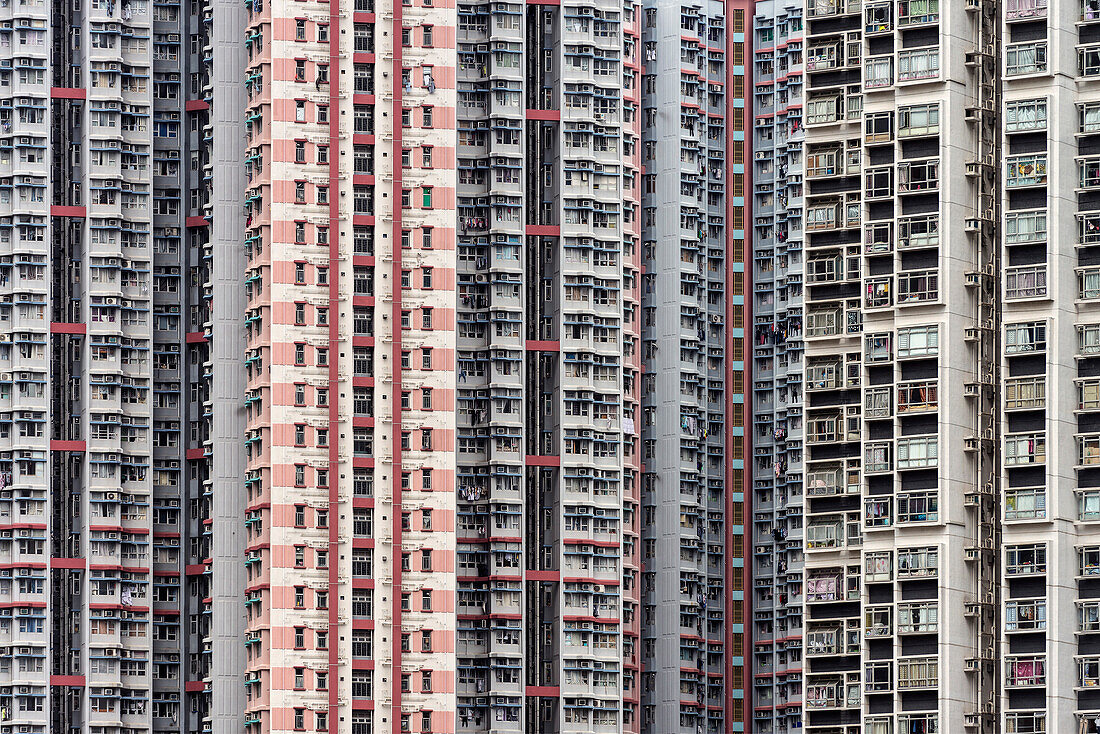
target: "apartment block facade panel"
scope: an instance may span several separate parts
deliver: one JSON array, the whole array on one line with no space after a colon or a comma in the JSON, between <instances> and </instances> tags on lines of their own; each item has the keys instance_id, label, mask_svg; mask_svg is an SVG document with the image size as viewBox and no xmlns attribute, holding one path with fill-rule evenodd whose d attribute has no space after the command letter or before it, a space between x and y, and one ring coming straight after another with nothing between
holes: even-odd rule
<instances>
[{"instance_id":1,"label":"apartment block facade panel","mask_svg":"<svg viewBox=\"0 0 1100 734\"><path fill-rule=\"evenodd\" d=\"M752 456L744 459L752 465L753 599L752 631L754 730L779 732L798 727L802 717L803 487L803 418L802 299L805 283L802 216L804 115L803 74L816 61L805 59L802 3L791 2L757 2L755 7L753 49L754 115L752 128L753 238L752 320L748 336L752 351Z\"/></svg>"},{"instance_id":2,"label":"apartment block facade panel","mask_svg":"<svg viewBox=\"0 0 1100 734\"><path fill-rule=\"evenodd\" d=\"M0 9L0 287L0 467L0 546L10 557L0 572L0 724L24 732L86 729L96 734L160 731L545 732L742 731L746 720L744 599L744 328L746 64L750 3L667 6L609 2L540 3L352 0L25 2Z\"/></svg>"},{"instance_id":3,"label":"apartment block facade panel","mask_svg":"<svg viewBox=\"0 0 1100 734\"><path fill-rule=\"evenodd\" d=\"M812 2L806 19L805 304L805 727L822 732L891 731L908 732L958 731L984 717L996 690L984 655L993 648L992 618L974 607L994 591L996 521L979 495L995 480L995 408L981 381L994 379L995 255L991 229L972 222L994 207L996 178L990 168L997 146L991 127L967 112L996 94L996 33L993 15L960 3Z\"/></svg>"},{"instance_id":4,"label":"apartment block facade panel","mask_svg":"<svg viewBox=\"0 0 1100 734\"><path fill-rule=\"evenodd\" d=\"M642 484L642 726L649 731L743 731L747 698L743 695L746 603L744 596L744 358L745 202L746 32L752 13L738 3L643 3L642 162L644 166L642 204L642 344L645 363L641 427L644 469Z\"/></svg>"}]
</instances>

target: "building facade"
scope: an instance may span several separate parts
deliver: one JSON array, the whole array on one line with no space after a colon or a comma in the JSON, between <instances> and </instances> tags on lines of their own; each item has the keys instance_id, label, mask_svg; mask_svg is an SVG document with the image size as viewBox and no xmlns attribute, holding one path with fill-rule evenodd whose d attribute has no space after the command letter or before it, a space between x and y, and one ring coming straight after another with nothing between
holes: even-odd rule
<instances>
[{"instance_id":1,"label":"building facade","mask_svg":"<svg viewBox=\"0 0 1100 734\"><path fill-rule=\"evenodd\" d=\"M748 195L745 128L752 3L478 2L356 0L48 3L26 0L0 13L0 181L0 319L9 319L0 353L0 537L10 557L0 574L0 723L4 729L130 734L145 731L557 732L736 731L745 730L746 557L744 300Z\"/></svg>"},{"instance_id":2,"label":"building facade","mask_svg":"<svg viewBox=\"0 0 1100 734\"><path fill-rule=\"evenodd\" d=\"M643 3L642 152L642 343L644 366L641 425L644 472L642 483L642 728L646 731L744 731L746 698L743 694L745 644L744 551L744 343L746 175L746 23L751 27L751 3Z\"/></svg>"},{"instance_id":3,"label":"building facade","mask_svg":"<svg viewBox=\"0 0 1100 734\"><path fill-rule=\"evenodd\" d=\"M752 479L752 587L753 731L786 732L798 726L802 716L802 603L803 420L802 299L804 282L802 209L803 75L805 70L802 2L756 2L753 30L754 115L752 124L753 218L752 322L746 338L751 342L753 399L751 463Z\"/></svg>"}]
</instances>

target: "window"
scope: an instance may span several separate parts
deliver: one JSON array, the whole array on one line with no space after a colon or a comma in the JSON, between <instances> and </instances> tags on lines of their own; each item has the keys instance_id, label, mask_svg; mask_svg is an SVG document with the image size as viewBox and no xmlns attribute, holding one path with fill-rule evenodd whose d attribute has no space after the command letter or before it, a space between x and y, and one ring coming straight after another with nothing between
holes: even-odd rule
<instances>
[{"instance_id":1,"label":"window","mask_svg":"<svg viewBox=\"0 0 1100 734\"><path fill-rule=\"evenodd\" d=\"M1100 546L1085 546L1078 548L1079 562L1079 576L1089 576L1100 575Z\"/></svg>"},{"instance_id":2,"label":"window","mask_svg":"<svg viewBox=\"0 0 1100 734\"><path fill-rule=\"evenodd\" d=\"M938 437L934 436L903 437L897 440L897 470L937 467L938 463Z\"/></svg>"},{"instance_id":3,"label":"window","mask_svg":"<svg viewBox=\"0 0 1100 734\"><path fill-rule=\"evenodd\" d=\"M1004 621L1005 632L1018 631L1041 630L1046 629L1046 599L1031 599L1029 600L1011 600L1006 602Z\"/></svg>"},{"instance_id":4,"label":"window","mask_svg":"<svg viewBox=\"0 0 1100 734\"><path fill-rule=\"evenodd\" d=\"M902 523L931 522L938 522L938 490L921 490L917 491L899 493L896 500L897 504L897 522Z\"/></svg>"},{"instance_id":5,"label":"window","mask_svg":"<svg viewBox=\"0 0 1100 734\"><path fill-rule=\"evenodd\" d=\"M1009 156L1006 160L1006 188L1020 188L1047 185L1047 154L1027 154L1029 155ZM1084 169L1081 176L1084 177Z\"/></svg>"},{"instance_id":6,"label":"window","mask_svg":"<svg viewBox=\"0 0 1100 734\"><path fill-rule=\"evenodd\" d=\"M938 325L929 325L897 329L897 357L901 359L935 356L938 354Z\"/></svg>"},{"instance_id":7,"label":"window","mask_svg":"<svg viewBox=\"0 0 1100 734\"><path fill-rule=\"evenodd\" d=\"M938 576L938 557L939 549L935 547L922 547L918 548L902 548L897 551L898 573L898 578L934 577Z\"/></svg>"},{"instance_id":8,"label":"window","mask_svg":"<svg viewBox=\"0 0 1100 734\"><path fill-rule=\"evenodd\" d=\"M1006 657L1005 662L1006 669L1005 682L1006 687L1028 687L1045 685L1046 681L1045 672L1045 655L1011 655Z\"/></svg>"},{"instance_id":9,"label":"window","mask_svg":"<svg viewBox=\"0 0 1100 734\"><path fill-rule=\"evenodd\" d=\"M1007 45L1005 53L1006 59L1006 75L1013 76L1046 72L1047 62L1046 58L1047 48L1046 41L1011 44Z\"/></svg>"},{"instance_id":10,"label":"window","mask_svg":"<svg viewBox=\"0 0 1100 734\"><path fill-rule=\"evenodd\" d=\"M939 104L923 104L898 108L898 137L905 138L938 134L940 129L939 118Z\"/></svg>"},{"instance_id":11,"label":"window","mask_svg":"<svg viewBox=\"0 0 1100 734\"><path fill-rule=\"evenodd\" d=\"M1031 409L1045 407L1045 376L1030 376L1029 377L1011 378L1005 378L1005 410Z\"/></svg>"},{"instance_id":12,"label":"window","mask_svg":"<svg viewBox=\"0 0 1100 734\"><path fill-rule=\"evenodd\" d=\"M1086 77L1095 77L1100 76L1100 44L1093 44L1078 48L1078 70L1079 76Z\"/></svg>"},{"instance_id":13,"label":"window","mask_svg":"<svg viewBox=\"0 0 1100 734\"><path fill-rule=\"evenodd\" d=\"M864 87L869 90L888 87L893 84L893 56L881 56L866 58L864 65Z\"/></svg>"},{"instance_id":14,"label":"window","mask_svg":"<svg viewBox=\"0 0 1100 734\"><path fill-rule=\"evenodd\" d=\"M1005 272L1005 297L1009 299L1038 298L1047 296L1047 269L1045 264L1039 265L1011 266Z\"/></svg>"},{"instance_id":15,"label":"window","mask_svg":"<svg viewBox=\"0 0 1100 734\"><path fill-rule=\"evenodd\" d=\"M425 186L422 190L422 204L423 208L428 209L432 208L432 204L433 188Z\"/></svg>"},{"instance_id":16,"label":"window","mask_svg":"<svg viewBox=\"0 0 1100 734\"><path fill-rule=\"evenodd\" d=\"M899 658L897 665L898 669L897 676L897 689L903 689L935 688L938 684L938 657L921 657L919 658Z\"/></svg>"},{"instance_id":17,"label":"window","mask_svg":"<svg viewBox=\"0 0 1100 734\"><path fill-rule=\"evenodd\" d=\"M897 607L898 621L898 634L911 634L932 633L938 631L938 604L934 601L899 603Z\"/></svg>"},{"instance_id":18,"label":"window","mask_svg":"<svg viewBox=\"0 0 1100 734\"><path fill-rule=\"evenodd\" d=\"M1083 133L1090 133L1100 131L1100 102L1089 102L1078 105L1078 113L1079 131Z\"/></svg>"},{"instance_id":19,"label":"window","mask_svg":"<svg viewBox=\"0 0 1100 734\"><path fill-rule=\"evenodd\" d=\"M1008 212L1005 216L1005 242L1010 245L1043 242L1047 240L1047 210L1041 210Z\"/></svg>"},{"instance_id":20,"label":"window","mask_svg":"<svg viewBox=\"0 0 1100 734\"><path fill-rule=\"evenodd\" d=\"M1046 573L1046 546L1042 543L1037 544L1011 545L1005 547L1005 576L1020 576Z\"/></svg>"},{"instance_id":21,"label":"window","mask_svg":"<svg viewBox=\"0 0 1100 734\"><path fill-rule=\"evenodd\" d=\"M1046 352L1046 322L1036 322L1014 323L1006 325L1004 350L1006 354L1017 354L1037 352Z\"/></svg>"},{"instance_id":22,"label":"window","mask_svg":"<svg viewBox=\"0 0 1100 734\"><path fill-rule=\"evenodd\" d=\"M939 77L939 47L927 48L900 51L898 55L898 81L902 82L935 79Z\"/></svg>"},{"instance_id":23,"label":"window","mask_svg":"<svg viewBox=\"0 0 1100 734\"><path fill-rule=\"evenodd\" d=\"M1043 130L1047 129L1047 118L1048 104L1046 99L1008 101L1005 106L1005 130L1010 133L1017 132L1027 132ZM1098 107L1098 122L1100 122L1100 107Z\"/></svg>"},{"instance_id":24,"label":"window","mask_svg":"<svg viewBox=\"0 0 1100 734\"><path fill-rule=\"evenodd\" d=\"M1004 462L1006 466L1020 466L1045 463L1045 432L1038 432L1034 433L1012 434L1006 435Z\"/></svg>"}]
</instances>

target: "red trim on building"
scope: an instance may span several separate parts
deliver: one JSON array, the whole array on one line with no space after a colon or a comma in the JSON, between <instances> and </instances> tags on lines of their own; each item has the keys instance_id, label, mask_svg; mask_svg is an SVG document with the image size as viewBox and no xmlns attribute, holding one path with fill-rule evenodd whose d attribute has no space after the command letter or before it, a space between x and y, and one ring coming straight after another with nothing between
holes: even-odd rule
<instances>
[{"instance_id":1,"label":"red trim on building","mask_svg":"<svg viewBox=\"0 0 1100 734\"><path fill-rule=\"evenodd\" d=\"M526 109L526 119L530 120L553 121L560 121L560 110L552 110ZM539 3L543 5L548 3Z\"/></svg>"},{"instance_id":2,"label":"red trim on building","mask_svg":"<svg viewBox=\"0 0 1100 734\"><path fill-rule=\"evenodd\" d=\"M86 207L82 206L73 206L51 205L51 216L75 218L86 218Z\"/></svg>"},{"instance_id":3,"label":"red trim on building","mask_svg":"<svg viewBox=\"0 0 1100 734\"><path fill-rule=\"evenodd\" d=\"M201 99L189 100L185 103L185 111L191 112L208 110L211 108L208 101Z\"/></svg>"},{"instance_id":4,"label":"red trim on building","mask_svg":"<svg viewBox=\"0 0 1100 734\"><path fill-rule=\"evenodd\" d=\"M185 221L185 226L188 228L197 228L208 227L210 224L209 220L202 216L188 216Z\"/></svg>"},{"instance_id":5,"label":"red trim on building","mask_svg":"<svg viewBox=\"0 0 1100 734\"><path fill-rule=\"evenodd\" d=\"M542 455L527 455L525 459L525 465L530 466L555 467L560 466L560 456Z\"/></svg>"},{"instance_id":6,"label":"red trim on building","mask_svg":"<svg viewBox=\"0 0 1100 734\"><path fill-rule=\"evenodd\" d=\"M72 452L81 453L86 451L86 442L82 440L57 440L55 439L50 441L50 450L60 452Z\"/></svg>"},{"instance_id":7,"label":"red trim on building","mask_svg":"<svg viewBox=\"0 0 1100 734\"><path fill-rule=\"evenodd\" d=\"M86 559L82 558L70 558L54 557L50 559L50 569L70 569L83 570L87 567Z\"/></svg>"},{"instance_id":8,"label":"red trim on building","mask_svg":"<svg viewBox=\"0 0 1100 734\"><path fill-rule=\"evenodd\" d=\"M75 323L51 322L50 332L54 334L64 334L83 335L87 333L87 325L83 323Z\"/></svg>"},{"instance_id":9,"label":"red trim on building","mask_svg":"<svg viewBox=\"0 0 1100 734\"><path fill-rule=\"evenodd\" d=\"M186 343L191 344L202 343L206 343L208 340L206 333L202 331L195 332L188 332L186 335Z\"/></svg>"},{"instance_id":10,"label":"red trim on building","mask_svg":"<svg viewBox=\"0 0 1100 734\"><path fill-rule=\"evenodd\" d=\"M537 225L531 224L526 226L525 233L530 236L560 236L560 227L557 225Z\"/></svg>"},{"instance_id":11,"label":"red trim on building","mask_svg":"<svg viewBox=\"0 0 1100 734\"><path fill-rule=\"evenodd\" d=\"M527 340L525 345L526 351L560 352L560 342L555 340Z\"/></svg>"},{"instance_id":12,"label":"red trim on building","mask_svg":"<svg viewBox=\"0 0 1100 734\"><path fill-rule=\"evenodd\" d=\"M525 691L525 695L529 697L543 697L558 698L560 695L560 688L557 686L535 686L527 685Z\"/></svg>"},{"instance_id":13,"label":"red trim on building","mask_svg":"<svg viewBox=\"0 0 1100 734\"><path fill-rule=\"evenodd\" d=\"M50 685L56 687L86 687L86 682L85 676L79 675L50 675Z\"/></svg>"},{"instance_id":14,"label":"red trim on building","mask_svg":"<svg viewBox=\"0 0 1100 734\"><path fill-rule=\"evenodd\" d=\"M81 100L86 99L86 90L81 88L51 87L51 98L56 99L66 99Z\"/></svg>"}]
</instances>

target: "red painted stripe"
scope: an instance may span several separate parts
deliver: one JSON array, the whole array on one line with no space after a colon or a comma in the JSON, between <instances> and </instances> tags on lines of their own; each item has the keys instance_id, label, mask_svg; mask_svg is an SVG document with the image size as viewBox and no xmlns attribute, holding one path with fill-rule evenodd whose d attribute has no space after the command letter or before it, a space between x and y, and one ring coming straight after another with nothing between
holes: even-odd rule
<instances>
[{"instance_id":1,"label":"red painted stripe","mask_svg":"<svg viewBox=\"0 0 1100 734\"><path fill-rule=\"evenodd\" d=\"M86 90L82 88L51 87L51 97L55 99L86 99Z\"/></svg>"},{"instance_id":2,"label":"red painted stripe","mask_svg":"<svg viewBox=\"0 0 1100 734\"><path fill-rule=\"evenodd\" d=\"M58 334L76 334L81 335L87 333L87 325L83 323L74 323L52 322L50 329L51 333Z\"/></svg>"},{"instance_id":3,"label":"red painted stripe","mask_svg":"<svg viewBox=\"0 0 1100 734\"><path fill-rule=\"evenodd\" d=\"M73 206L51 205L51 216L77 218L86 218L86 207L82 206Z\"/></svg>"},{"instance_id":4,"label":"red painted stripe","mask_svg":"<svg viewBox=\"0 0 1100 734\"><path fill-rule=\"evenodd\" d=\"M526 696L532 696L558 698L560 695L560 688L557 686L534 686L528 685L525 690Z\"/></svg>"},{"instance_id":5,"label":"red painted stripe","mask_svg":"<svg viewBox=\"0 0 1100 734\"><path fill-rule=\"evenodd\" d=\"M560 456L540 455L527 455L525 461L526 465L531 466L555 467L560 466Z\"/></svg>"},{"instance_id":6,"label":"red painted stripe","mask_svg":"<svg viewBox=\"0 0 1100 734\"><path fill-rule=\"evenodd\" d=\"M70 558L54 557L50 559L50 568L63 569L85 569L87 564L85 558Z\"/></svg>"},{"instance_id":7,"label":"red painted stripe","mask_svg":"<svg viewBox=\"0 0 1100 734\"><path fill-rule=\"evenodd\" d=\"M86 442L82 440L51 440L50 446L51 451L66 452L73 452L80 453L86 451Z\"/></svg>"},{"instance_id":8,"label":"red painted stripe","mask_svg":"<svg viewBox=\"0 0 1100 734\"><path fill-rule=\"evenodd\" d=\"M527 225L525 231L527 235L536 236L560 236L560 227L556 225Z\"/></svg>"},{"instance_id":9,"label":"red painted stripe","mask_svg":"<svg viewBox=\"0 0 1100 734\"><path fill-rule=\"evenodd\" d=\"M537 351L560 352L560 341L540 340L527 340L525 346L528 351Z\"/></svg>"},{"instance_id":10,"label":"red painted stripe","mask_svg":"<svg viewBox=\"0 0 1100 734\"><path fill-rule=\"evenodd\" d=\"M552 110L526 109L526 118L529 120L554 121L560 121L560 110Z\"/></svg>"},{"instance_id":11,"label":"red painted stripe","mask_svg":"<svg viewBox=\"0 0 1100 734\"><path fill-rule=\"evenodd\" d=\"M85 687L86 684L85 677L81 675L50 675L50 685L60 687Z\"/></svg>"}]
</instances>

